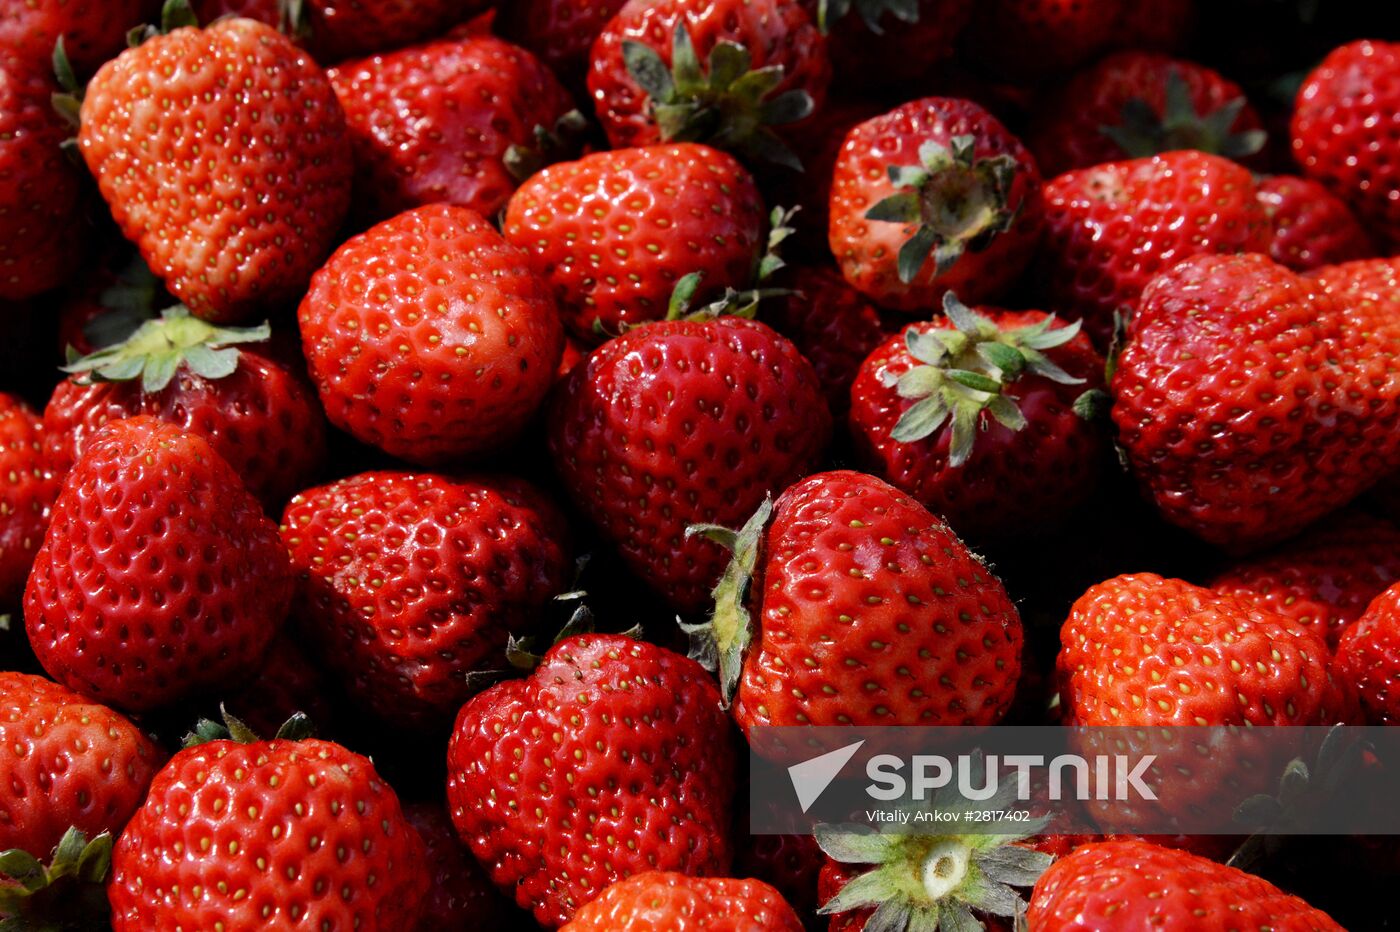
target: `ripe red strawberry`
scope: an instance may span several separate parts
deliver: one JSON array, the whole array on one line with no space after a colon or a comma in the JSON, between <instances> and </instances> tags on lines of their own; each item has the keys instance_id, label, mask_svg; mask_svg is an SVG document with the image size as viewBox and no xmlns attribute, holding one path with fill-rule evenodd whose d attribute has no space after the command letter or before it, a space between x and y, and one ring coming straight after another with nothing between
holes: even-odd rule
<instances>
[{"instance_id":1,"label":"ripe red strawberry","mask_svg":"<svg viewBox=\"0 0 1400 932\"><path fill-rule=\"evenodd\" d=\"M796 162L768 126L794 123L821 107L832 73L825 40L797 0L629 0L601 32L592 49L588 86L599 119L613 148L685 141L707 142L755 161Z\"/></svg>"},{"instance_id":2,"label":"ripe red strawberry","mask_svg":"<svg viewBox=\"0 0 1400 932\"><path fill-rule=\"evenodd\" d=\"M830 436L830 418L814 371L793 345L763 324L730 316L711 320L679 320L653 324L633 330L595 350L564 382L551 412L548 433L553 459L572 500L620 550L625 561L680 611L699 610L728 560L720 546L685 533L691 523L739 524L765 499L815 468Z\"/></svg>"},{"instance_id":3,"label":"ripe red strawberry","mask_svg":"<svg viewBox=\"0 0 1400 932\"><path fill-rule=\"evenodd\" d=\"M1034 126L1027 139L1042 171L1051 176L1129 157L1142 157L1179 149L1195 149L1238 160L1259 151L1266 140L1260 119L1237 83L1203 65L1153 52L1129 51L1111 55L1076 75L1037 110Z\"/></svg>"},{"instance_id":4,"label":"ripe red strawberry","mask_svg":"<svg viewBox=\"0 0 1400 932\"><path fill-rule=\"evenodd\" d=\"M1022 79L1070 72L1094 58L1115 39L1124 7L1134 5L1135 0L990 0L977 5L966 37L970 58L998 75Z\"/></svg>"},{"instance_id":5,"label":"ripe red strawberry","mask_svg":"<svg viewBox=\"0 0 1400 932\"><path fill-rule=\"evenodd\" d=\"M1358 620L1343 632L1337 650L1337 670L1340 677L1353 685L1357 692L1368 721L1374 724L1389 725L1400 723L1400 587L1392 586L1375 598Z\"/></svg>"},{"instance_id":6,"label":"ripe red strawberry","mask_svg":"<svg viewBox=\"0 0 1400 932\"><path fill-rule=\"evenodd\" d=\"M1046 230L1036 277L1052 310L1085 319L1085 330L1102 346L1109 344L1115 313L1136 309L1141 291L1155 275L1189 256L1267 250L1270 236L1265 212L1258 201L1252 176L1245 168L1218 156L1181 150L1147 158L1108 163L1063 174L1044 185Z\"/></svg>"},{"instance_id":7,"label":"ripe red strawberry","mask_svg":"<svg viewBox=\"0 0 1400 932\"><path fill-rule=\"evenodd\" d=\"M1066 325L1039 311L972 311L949 293L944 300L947 317L910 325L875 349L862 365L851 392L850 427L861 459L875 474L883 476L949 522L962 535L981 539L1025 531L1029 524L1056 524L1089 498L1109 449L1105 432L1093 422L1094 398L1102 396L1103 361L1077 323Z\"/></svg>"},{"instance_id":8,"label":"ripe red strawberry","mask_svg":"<svg viewBox=\"0 0 1400 932\"><path fill-rule=\"evenodd\" d=\"M762 199L750 174L732 156L711 147L687 143L601 152L549 167L525 182L510 200L503 226L506 239L529 254L533 265L554 290L565 324L574 336L591 344L632 324L663 319L678 282L691 273L701 274L700 299L718 298L727 289L744 290L753 281L763 241L764 215Z\"/></svg>"},{"instance_id":9,"label":"ripe red strawberry","mask_svg":"<svg viewBox=\"0 0 1400 932\"><path fill-rule=\"evenodd\" d=\"M1236 565L1213 578L1211 589L1253 602L1273 612L1287 616L1320 632L1333 650L1344 629L1359 617L1372 601L1400 578L1400 529L1386 521L1354 512L1325 520L1300 537L1268 553Z\"/></svg>"},{"instance_id":10,"label":"ripe red strawberry","mask_svg":"<svg viewBox=\"0 0 1400 932\"><path fill-rule=\"evenodd\" d=\"M550 649L530 677L493 686L462 707L448 750L448 798L455 828L497 884L546 927L559 927L612 882L648 870L679 871L693 875L723 874L731 861L730 807L735 787L735 759L730 726L711 678L695 662L665 649L617 635L582 635L566 638Z\"/></svg>"},{"instance_id":11,"label":"ripe red strawberry","mask_svg":"<svg viewBox=\"0 0 1400 932\"><path fill-rule=\"evenodd\" d=\"M1380 240L1394 246L1400 243L1400 166L1386 154L1400 137L1400 43L1362 41L1349 43L1332 51L1306 78L1297 95L1291 125L1293 155L1306 176L1322 183L1345 201Z\"/></svg>"},{"instance_id":12,"label":"ripe red strawberry","mask_svg":"<svg viewBox=\"0 0 1400 932\"><path fill-rule=\"evenodd\" d=\"M909 311L936 305L949 289L971 302L987 301L1009 289L1031 257L1041 232L1040 176L1032 157L995 117L971 101L932 97L906 104L856 126L847 136L833 173L828 243L849 282L883 306Z\"/></svg>"},{"instance_id":13,"label":"ripe red strawberry","mask_svg":"<svg viewBox=\"0 0 1400 932\"><path fill-rule=\"evenodd\" d=\"M0 615L16 603L24 588L34 556L41 545L60 483L48 468L43 455L43 431L41 421L19 398L0 392Z\"/></svg>"},{"instance_id":14,"label":"ripe red strawberry","mask_svg":"<svg viewBox=\"0 0 1400 932\"><path fill-rule=\"evenodd\" d=\"M8 0L0 5L0 43L7 55L37 69L44 70L50 68L56 45L62 37L66 55L79 74L89 74L125 48L128 31L146 20L161 5L155 0Z\"/></svg>"},{"instance_id":15,"label":"ripe red strawberry","mask_svg":"<svg viewBox=\"0 0 1400 932\"><path fill-rule=\"evenodd\" d=\"M111 423L91 439L60 493L44 543L37 554L25 596L25 619L31 646L46 670L62 684L117 708L142 712L231 684L251 673L280 625L291 594L291 573L275 529L233 470L203 438L145 415Z\"/></svg>"},{"instance_id":16,"label":"ripe red strawberry","mask_svg":"<svg viewBox=\"0 0 1400 932\"><path fill-rule=\"evenodd\" d=\"M613 16L625 5L625 0L515 0L501 6L497 14L497 27L502 35L532 51L571 86L582 86L593 43Z\"/></svg>"},{"instance_id":17,"label":"ripe red strawberry","mask_svg":"<svg viewBox=\"0 0 1400 932\"><path fill-rule=\"evenodd\" d=\"M143 325L125 341L70 363L66 370L73 374L56 388L44 413L47 465L61 477L72 467L94 434L111 421L140 414L149 415L205 438L219 455L233 467L245 486L271 508L279 508L292 493L314 479L324 457L325 421L313 392L302 378L249 344L259 344L270 336L268 328L219 328L191 316L180 306Z\"/></svg>"},{"instance_id":18,"label":"ripe red strawberry","mask_svg":"<svg viewBox=\"0 0 1400 932\"><path fill-rule=\"evenodd\" d=\"M1022 635L1020 617L1001 583L943 522L889 484L860 472L840 471L814 475L788 489L774 506L766 503L739 533L709 528L706 533L728 544L736 557L715 590L715 612L709 624L690 628L697 655L718 669L725 698L735 697L733 716L747 734L756 725L987 725L999 721L1011 704L1020 670Z\"/></svg>"},{"instance_id":19,"label":"ripe red strawberry","mask_svg":"<svg viewBox=\"0 0 1400 932\"><path fill-rule=\"evenodd\" d=\"M399 932L414 927L430 884L422 841L403 815L397 797L368 760L335 743L312 739L296 740L289 732L263 742L235 720L222 736L206 721L189 740L198 742L177 753L155 777L145 801L118 840L112 859L113 877L108 889L114 932L142 932L153 929L250 929L271 927Z\"/></svg>"},{"instance_id":20,"label":"ripe red strawberry","mask_svg":"<svg viewBox=\"0 0 1400 932\"><path fill-rule=\"evenodd\" d=\"M378 221L422 204L445 202L469 207L487 216L497 214L519 182L514 172L526 171L525 151L536 147L574 107L571 98L547 68L528 51L492 37L477 36L455 41L441 41L344 64L327 72L345 112L356 163L357 213Z\"/></svg>"},{"instance_id":21,"label":"ripe red strawberry","mask_svg":"<svg viewBox=\"0 0 1400 932\"><path fill-rule=\"evenodd\" d=\"M543 608L567 581L568 553L553 531L561 520L533 489L520 496L509 486L482 479L453 480L430 474L374 472L348 478L295 496L283 516L281 532L301 581L296 615L306 636L337 672L352 698L377 716L394 723L445 723L472 693L468 673L501 667L508 634L520 636L534 626Z\"/></svg>"},{"instance_id":22,"label":"ripe red strawberry","mask_svg":"<svg viewBox=\"0 0 1400 932\"><path fill-rule=\"evenodd\" d=\"M104 832L119 833L144 798L146 789L164 757L160 749L132 723L107 707L92 703L63 687L41 677L14 672L0 672L0 780L7 790L0 802L0 850L19 848L41 859L49 854L71 826L92 837Z\"/></svg>"},{"instance_id":23,"label":"ripe red strawberry","mask_svg":"<svg viewBox=\"0 0 1400 932\"><path fill-rule=\"evenodd\" d=\"M196 316L218 321L237 321L296 298L330 247L349 204L352 163L343 113L322 70L277 31L250 20L231 18L202 29L185 27L149 40L104 66L89 84L82 106L81 151L123 233L139 246L148 265Z\"/></svg>"},{"instance_id":24,"label":"ripe red strawberry","mask_svg":"<svg viewBox=\"0 0 1400 932\"><path fill-rule=\"evenodd\" d=\"M1400 382L1391 362L1397 340L1380 308L1340 303L1320 287L1259 255L1190 257L1156 278L1144 292L1111 383L1119 441L1129 464L1165 519L1218 546L1240 550L1283 539L1354 498L1400 462L1400 435L1396 429Z\"/></svg>"},{"instance_id":25,"label":"ripe red strawberry","mask_svg":"<svg viewBox=\"0 0 1400 932\"><path fill-rule=\"evenodd\" d=\"M1344 202L1318 183L1302 177L1281 175L1260 179L1257 183L1258 195L1271 226L1272 236L1268 252L1275 261L1297 271L1310 271L1326 265L1361 259L1376 254L1369 236Z\"/></svg>"},{"instance_id":26,"label":"ripe red strawberry","mask_svg":"<svg viewBox=\"0 0 1400 932\"><path fill-rule=\"evenodd\" d=\"M580 909L564 928L564 932L675 932L686 929L730 928L744 932L803 932L803 923L777 890L762 881L695 877L669 871L646 871L610 885L596 898Z\"/></svg>"},{"instance_id":27,"label":"ripe red strawberry","mask_svg":"<svg viewBox=\"0 0 1400 932\"><path fill-rule=\"evenodd\" d=\"M828 34L834 74L840 76L843 86L853 83L867 86L894 87L914 82L926 74L933 64L951 54L954 41L972 16L973 0L802 0L804 6Z\"/></svg>"},{"instance_id":28,"label":"ripe red strawberry","mask_svg":"<svg viewBox=\"0 0 1400 932\"><path fill-rule=\"evenodd\" d=\"M1243 929L1295 930L1303 932L1344 932L1328 915L1258 877L1203 857L1141 841L1112 841L1082 846L1052 865L1035 885L1027 918L1031 929L1055 932L1121 929L1178 928L1202 932L1231 932Z\"/></svg>"},{"instance_id":29,"label":"ripe red strawberry","mask_svg":"<svg viewBox=\"0 0 1400 932\"><path fill-rule=\"evenodd\" d=\"M273 733L293 715L302 714L319 730L328 733L337 726L338 695L333 689L323 667L312 660L290 633L284 631L267 647L254 675L222 697L224 707L258 733ZM292 627L293 621L289 620L287 626Z\"/></svg>"},{"instance_id":30,"label":"ripe red strawberry","mask_svg":"<svg viewBox=\"0 0 1400 932\"><path fill-rule=\"evenodd\" d=\"M554 303L544 283L528 268L527 256L507 243L481 215L467 208L433 205L412 210L380 224L342 245L315 277L299 311L302 339L311 372L330 420L363 442L375 445L396 457L422 463L455 460L502 448L520 431L548 391L563 349L563 335Z\"/></svg>"},{"instance_id":31,"label":"ripe red strawberry","mask_svg":"<svg viewBox=\"0 0 1400 932\"><path fill-rule=\"evenodd\" d=\"M0 55L0 301L19 301L63 284L80 259L85 223L82 213L81 174L59 148L72 131L56 114L50 99L59 87L36 65L21 65Z\"/></svg>"},{"instance_id":32,"label":"ripe red strawberry","mask_svg":"<svg viewBox=\"0 0 1400 932\"><path fill-rule=\"evenodd\" d=\"M490 930L509 928L525 919L495 888L480 866L459 840L446 809L440 803L417 803L404 806L404 816L424 842L431 883L417 928L418 932L439 932L443 930L476 927Z\"/></svg>"}]
</instances>

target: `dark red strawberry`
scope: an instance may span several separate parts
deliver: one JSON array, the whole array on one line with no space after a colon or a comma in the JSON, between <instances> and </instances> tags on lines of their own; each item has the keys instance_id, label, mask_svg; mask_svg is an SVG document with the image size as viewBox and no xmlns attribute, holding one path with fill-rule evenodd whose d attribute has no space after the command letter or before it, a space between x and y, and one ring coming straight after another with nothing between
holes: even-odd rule
<instances>
[{"instance_id":1,"label":"dark red strawberry","mask_svg":"<svg viewBox=\"0 0 1400 932\"><path fill-rule=\"evenodd\" d=\"M1179 51L1186 43L1198 18L1195 0L1153 0L1153 2L1124 2L1111 44L1122 49L1136 49L1171 53Z\"/></svg>"},{"instance_id":2,"label":"dark red strawberry","mask_svg":"<svg viewBox=\"0 0 1400 932\"><path fill-rule=\"evenodd\" d=\"M1380 725L1400 724L1400 586L1392 586L1375 599L1356 622L1343 631L1337 651L1336 673L1355 688L1368 721Z\"/></svg>"},{"instance_id":3,"label":"dark red strawberry","mask_svg":"<svg viewBox=\"0 0 1400 932\"><path fill-rule=\"evenodd\" d=\"M111 247L99 256L80 279L63 289L57 308L58 322L57 357L67 362L76 357L83 357L127 339L141 324L156 316L156 309L174 304L164 293L160 283L141 259L123 242L122 248Z\"/></svg>"},{"instance_id":4,"label":"dark red strawberry","mask_svg":"<svg viewBox=\"0 0 1400 932\"><path fill-rule=\"evenodd\" d=\"M730 809L735 787L735 759L731 728L712 680L697 663L663 648L617 635L581 635L564 639L549 650L531 676L489 688L462 707L448 751L450 809L455 828L496 883L548 928L558 927L613 881L647 870L673 870L695 875L724 874L731 861Z\"/></svg>"},{"instance_id":5,"label":"dark red strawberry","mask_svg":"<svg viewBox=\"0 0 1400 932\"><path fill-rule=\"evenodd\" d=\"M259 734L271 734L294 715L303 714L320 731L329 733L339 724L337 714L339 695L335 692L324 668L305 651L288 631L284 631L267 648L255 673L221 697L225 708ZM290 628L296 624L293 618L286 625Z\"/></svg>"},{"instance_id":6,"label":"dark red strawberry","mask_svg":"<svg viewBox=\"0 0 1400 932\"><path fill-rule=\"evenodd\" d=\"M1010 289L1031 257L1041 232L1040 176L1032 157L995 117L971 101L934 97L911 102L858 125L847 135L834 170L830 204L829 245L849 283L883 306L910 311L935 305L949 289L974 302L989 300Z\"/></svg>"},{"instance_id":7,"label":"dark red strawberry","mask_svg":"<svg viewBox=\"0 0 1400 932\"><path fill-rule=\"evenodd\" d=\"M141 24L161 6L158 0L5 0L0 6L0 46L5 49L6 55L38 70L50 69L56 45L62 39L67 57L80 74L87 75L126 48L127 32Z\"/></svg>"},{"instance_id":8,"label":"dark red strawberry","mask_svg":"<svg viewBox=\"0 0 1400 932\"><path fill-rule=\"evenodd\" d=\"M895 87L909 84L924 76L935 63L951 54L954 41L972 16L973 0L803 0L804 6L828 34L833 70L843 86L860 85L879 87Z\"/></svg>"},{"instance_id":9,"label":"dark red strawberry","mask_svg":"<svg viewBox=\"0 0 1400 932\"><path fill-rule=\"evenodd\" d=\"M45 540L38 553L25 595L25 620L31 646L46 670L69 688L119 708L143 712L235 683L252 673L284 618L292 589L291 571L276 530L233 470L203 438L150 417L140 416L111 423L90 440L59 495Z\"/></svg>"},{"instance_id":10,"label":"dark red strawberry","mask_svg":"<svg viewBox=\"0 0 1400 932\"><path fill-rule=\"evenodd\" d=\"M43 428L40 420L19 398L0 392L0 615L17 603L22 593L35 555L41 545L60 483L47 466L43 452Z\"/></svg>"},{"instance_id":11,"label":"dark red strawberry","mask_svg":"<svg viewBox=\"0 0 1400 932\"><path fill-rule=\"evenodd\" d=\"M1297 271L1309 271L1328 265L1366 258L1375 254L1375 247L1367 233L1344 202L1318 183L1302 177L1279 175L1260 179L1257 184L1258 195L1271 226L1272 236L1268 252L1275 261Z\"/></svg>"},{"instance_id":12,"label":"dark red strawberry","mask_svg":"<svg viewBox=\"0 0 1400 932\"><path fill-rule=\"evenodd\" d=\"M813 916L819 904L817 893L819 873L826 859L812 835L750 835L737 852L734 873L739 876L755 878L773 886L802 918ZM747 832L747 825L741 825L740 831Z\"/></svg>"},{"instance_id":13,"label":"dark red strawberry","mask_svg":"<svg viewBox=\"0 0 1400 932\"><path fill-rule=\"evenodd\" d=\"M572 87L583 85L592 45L609 21L626 4L625 0L514 0L502 5L497 14L497 26L502 35L532 51Z\"/></svg>"},{"instance_id":14,"label":"dark red strawberry","mask_svg":"<svg viewBox=\"0 0 1400 932\"><path fill-rule=\"evenodd\" d=\"M562 327L546 284L531 271L526 256L504 240L483 216L468 208L431 204L379 224L341 246L315 277L298 313L309 368L331 422L361 440L400 458L425 463L459 460L505 447L522 429L550 387L563 349Z\"/></svg>"},{"instance_id":15,"label":"dark red strawberry","mask_svg":"<svg viewBox=\"0 0 1400 932\"><path fill-rule=\"evenodd\" d=\"M431 882L416 932L440 932L444 930L477 927L489 930L506 928L527 919L514 908L513 904L498 892L481 867L458 838L446 809L439 803L417 803L404 806L404 817L417 832L425 845Z\"/></svg>"},{"instance_id":16,"label":"dark red strawberry","mask_svg":"<svg viewBox=\"0 0 1400 932\"><path fill-rule=\"evenodd\" d=\"M605 344L569 374L550 413L549 441L558 471L575 504L599 526L633 570L682 611L696 611L708 602L708 592L728 561L721 547L686 534L691 523L740 524L766 498L817 467L830 435L830 418L814 370L791 343L761 323L726 316L711 320L675 320L643 326Z\"/></svg>"},{"instance_id":17,"label":"dark red strawberry","mask_svg":"<svg viewBox=\"0 0 1400 932\"><path fill-rule=\"evenodd\" d=\"M1115 40L1125 6L1133 6L1138 0L989 0L976 5L966 38L969 56L977 65L998 75L1019 79L1065 74L1093 59Z\"/></svg>"}]
</instances>

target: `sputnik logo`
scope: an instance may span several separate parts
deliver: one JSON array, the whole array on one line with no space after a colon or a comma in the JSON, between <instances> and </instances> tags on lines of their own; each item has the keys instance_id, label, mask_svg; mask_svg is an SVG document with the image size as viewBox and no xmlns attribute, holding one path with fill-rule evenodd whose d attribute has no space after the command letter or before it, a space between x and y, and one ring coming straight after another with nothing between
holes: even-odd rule
<instances>
[{"instance_id":1,"label":"sputnik logo","mask_svg":"<svg viewBox=\"0 0 1400 932\"><path fill-rule=\"evenodd\" d=\"M865 742L864 739L789 767L789 774L803 813L807 812Z\"/></svg>"}]
</instances>

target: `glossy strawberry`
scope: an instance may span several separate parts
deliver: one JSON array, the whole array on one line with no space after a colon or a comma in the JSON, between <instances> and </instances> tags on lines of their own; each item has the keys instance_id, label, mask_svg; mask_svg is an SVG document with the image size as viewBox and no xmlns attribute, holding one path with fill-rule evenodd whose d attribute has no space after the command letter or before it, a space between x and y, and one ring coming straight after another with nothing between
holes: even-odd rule
<instances>
[{"instance_id":1,"label":"glossy strawberry","mask_svg":"<svg viewBox=\"0 0 1400 932\"><path fill-rule=\"evenodd\" d=\"M433 205L412 210L380 224L342 245L315 277L298 313L306 358L327 414L334 425L398 458L424 463L456 460L502 448L519 432L548 390L564 344L555 304L544 283L529 269L526 256L506 242L481 215L467 208Z\"/></svg>"},{"instance_id":2,"label":"glossy strawberry","mask_svg":"<svg viewBox=\"0 0 1400 932\"><path fill-rule=\"evenodd\" d=\"M1400 166L1386 154L1400 142L1400 44L1362 40L1343 45L1331 52L1304 80L1295 102L1291 126L1293 156L1305 174L1343 198L1381 241L1393 246L1400 244Z\"/></svg>"},{"instance_id":3,"label":"glossy strawberry","mask_svg":"<svg viewBox=\"0 0 1400 932\"><path fill-rule=\"evenodd\" d=\"M1337 669L1340 676L1354 686L1358 693L1368 721L1373 724L1390 725L1400 722L1400 587L1393 586L1375 598L1358 620L1343 631L1337 651Z\"/></svg>"},{"instance_id":4,"label":"glossy strawberry","mask_svg":"<svg viewBox=\"0 0 1400 932\"><path fill-rule=\"evenodd\" d=\"M1400 379L1392 362L1396 337L1380 308L1340 302L1317 285L1258 255L1192 257L1159 276L1144 292L1111 383L1119 442L1137 478L1163 517L1213 544L1240 550L1282 540L1355 497L1400 462L1400 437L1396 432Z\"/></svg>"},{"instance_id":5,"label":"glossy strawberry","mask_svg":"<svg viewBox=\"0 0 1400 932\"><path fill-rule=\"evenodd\" d=\"M1135 0L990 0L977 5L966 37L970 56L980 66L1002 76L1023 79L1067 73L1093 59L1115 39L1124 8L1135 5Z\"/></svg>"},{"instance_id":6,"label":"glossy strawberry","mask_svg":"<svg viewBox=\"0 0 1400 932\"><path fill-rule=\"evenodd\" d=\"M80 74L88 74L126 48L127 33L133 27L141 24L160 7L158 0L8 0L0 5L0 47L24 63L39 69L49 69L56 45L61 37L67 56Z\"/></svg>"},{"instance_id":7,"label":"glossy strawberry","mask_svg":"<svg viewBox=\"0 0 1400 932\"><path fill-rule=\"evenodd\" d=\"M337 672L353 700L386 721L401 723L446 722L472 693L467 674L503 666L507 635L520 636L534 626L547 603L566 583L568 554L552 528L561 520L536 492L518 496L509 485L474 479L454 480L426 473L373 472L354 476L295 496L282 519L282 535L300 579L298 618L305 635Z\"/></svg>"},{"instance_id":8,"label":"glossy strawberry","mask_svg":"<svg viewBox=\"0 0 1400 932\"><path fill-rule=\"evenodd\" d=\"M1093 421L1095 392L1102 396L1103 361L1077 324L1066 325L1039 311L972 311L950 294L945 297L946 317L910 325L878 346L864 362L851 390L850 426L859 454L866 466L918 500L964 535L982 539L1024 531L1031 526L1058 523L1089 498L1108 451L1107 436Z\"/></svg>"},{"instance_id":9,"label":"glossy strawberry","mask_svg":"<svg viewBox=\"0 0 1400 932\"><path fill-rule=\"evenodd\" d=\"M59 489L59 482L46 465L43 453L43 431L41 421L21 400L11 395L0 393L0 608L7 609L18 602L30 570L31 563L42 542Z\"/></svg>"},{"instance_id":10,"label":"glossy strawberry","mask_svg":"<svg viewBox=\"0 0 1400 932\"><path fill-rule=\"evenodd\" d=\"M456 830L497 884L547 927L559 927L614 881L648 870L677 871L693 875L724 874L732 857L729 808L735 791L735 758L729 723L712 680L697 663L663 648L617 635L582 635L564 639L549 650L531 676L491 687L462 708L448 750L448 798Z\"/></svg>"},{"instance_id":11,"label":"glossy strawberry","mask_svg":"<svg viewBox=\"0 0 1400 932\"><path fill-rule=\"evenodd\" d=\"M1297 271L1309 271L1328 265L1366 258L1375 254L1375 248L1368 234L1344 202L1318 183L1302 177L1280 175L1260 179L1257 185L1258 197L1263 205L1272 230L1272 238L1267 251L1275 261Z\"/></svg>"},{"instance_id":12,"label":"glossy strawberry","mask_svg":"<svg viewBox=\"0 0 1400 932\"><path fill-rule=\"evenodd\" d=\"M487 35L412 47L341 65L327 73L346 114L356 165L357 213L379 220L423 204L443 202L466 206L491 217L504 206L518 182L513 172L523 170L525 162L511 160L512 150L528 150L538 146L537 131L548 134L573 107L572 99L547 68L528 51Z\"/></svg>"},{"instance_id":13,"label":"glossy strawberry","mask_svg":"<svg viewBox=\"0 0 1400 932\"><path fill-rule=\"evenodd\" d=\"M548 435L557 470L572 500L621 552L625 561L680 611L695 611L708 602L708 592L728 561L720 546L685 533L692 523L741 524L763 500L815 468L830 436L830 418L814 371L792 344L762 324L730 316L711 320L678 320L644 326L606 343L570 373L552 407Z\"/></svg>"},{"instance_id":14,"label":"glossy strawberry","mask_svg":"<svg viewBox=\"0 0 1400 932\"><path fill-rule=\"evenodd\" d=\"M647 871L613 883L596 898L583 907L563 929L567 932L686 932L723 926L741 932L802 932L803 926L797 915L777 890L762 881L690 877L678 872Z\"/></svg>"},{"instance_id":15,"label":"glossy strawberry","mask_svg":"<svg viewBox=\"0 0 1400 932\"><path fill-rule=\"evenodd\" d=\"M907 103L857 126L847 135L834 170L830 203L829 244L848 282L883 306L910 311L935 305L949 289L971 302L986 301L1010 289L1031 257L1041 231L1040 176L1032 157L995 117L971 101L933 97Z\"/></svg>"},{"instance_id":16,"label":"glossy strawberry","mask_svg":"<svg viewBox=\"0 0 1400 932\"><path fill-rule=\"evenodd\" d=\"M252 20L230 18L203 29L185 27L151 39L104 66L89 84L82 106L81 152L124 234L139 246L148 265L196 316L223 322L245 319L298 297L330 247L349 204L352 165L343 112L323 72L284 36ZM199 193L172 198L170 191Z\"/></svg>"},{"instance_id":17,"label":"glossy strawberry","mask_svg":"<svg viewBox=\"0 0 1400 932\"><path fill-rule=\"evenodd\" d=\"M417 927L418 932L438 932L445 929L464 929L475 926L487 929L508 928L510 924L524 919L490 882L485 873L458 838L446 809L439 803L415 803L404 807L405 818L418 833L424 844L431 883Z\"/></svg>"},{"instance_id":18,"label":"glossy strawberry","mask_svg":"<svg viewBox=\"0 0 1400 932\"><path fill-rule=\"evenodd\" d=\"M1268 250L1268 222L1249 171L1225 158L1192 151L1181 151L1145 158L1108 163L1063 174L1047 182L1044 191L1046 227L1036 279L1053 311L1085 319L1085 329L1102 346L1107 346L1113 330L1113 314L1136 311L1143 287L1157 274L1189 256Z\"/></svg>"},{"instance_id":19,"label":"glossy strawberry","mask_svg":"<svg viewBox=\"0 0 1400 932\"><path fill-rule=\"evenodd\" d=\"M145 801L122 834L113 852L110 891L113 932L201 927L246 930L272 927L400 932L414 927L430 884L422 841L403 815L397 797L368 760L332 742L283 735L263 742L235 721L232 735L203 741L210 723L203 723L193 739L200 742L177 753L155 777Z\"/></svg>"},{"instance_id":20,"label":"glossy strawberry","mask_svg":"<svg viewBox=\"0 0 1400 932\"><path fill-rule=\"evenodd\" d=\"M1084 932L1139 928L1187 928L1201 932L1223 932L1242 929L1283 929L1316 932L1342 932L1342 927L1322 912L1260 878L1209 859L1142 841L1113 841L1082 846L1052 865L1035 884L1027 917L1031 928L1048 932Z\"/></svg>"},{"instance_id":21,"label":"glossy strawberry","mask_svg":"<svg viewBox=\"0 0 1400 932\"><path fill-rule=\"evenodd\" d=\"M145 415L113 422L92 438L59 495L47 535L34 563L25 596L25 620L31 646L46 670L62 684L117 708L143 712L234 683L253 671L284 617L291 592L291 573L275 529L233 470L203 438Z\"/></svg>"},{"instance_id":22,"label":"glossy strawberry","mask_svg":"<svg viewBox=\"0 0 1400 932\"><path fill-rule=\"evenodd\" d=\"M533 51L557 74L572 86L582 85L593 43L613 16L625 5L626 0L516 0L501 6L497 14L497 27L503 36Z\"/></svg>"},{"instance_id":23,"label":"glossy strawberry","mask_svg":"<svg viewBox=\"0 0 1400 932\"><path fill-rule=\"evenodd\" d=\"M549 167L525 182L511 199L503 226L506 239L530 255L533 266L553 288L565 323L576 338L592 343L629 325L663 319L679 280L694 272L702 276L697 299L719 298L726 289L745 290L753 280L763 241L764 206L752 177L732 156L707 146L686 143L600 152Z\"/></svg>"}]
</instances>

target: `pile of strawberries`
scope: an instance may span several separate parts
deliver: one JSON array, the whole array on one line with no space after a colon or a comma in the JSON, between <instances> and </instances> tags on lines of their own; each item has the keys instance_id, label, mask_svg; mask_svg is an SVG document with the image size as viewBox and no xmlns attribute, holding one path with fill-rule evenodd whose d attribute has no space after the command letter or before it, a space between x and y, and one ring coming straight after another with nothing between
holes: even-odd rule
<instances>
[{"instance_id":1,"label":"pile of strawberries","mask_svg":"<svg viewBox=\"0 0 1400 932\"><path fill-rule=\"evenodd\" d=\"M745 743L756 726L1073 724L1134 726L1400 724L1400 284L1400 123L1400 52L1377 5L1223 0L0 0L0 669L0 927L51 930L686 930L1326 930L1390 928L1358 887L1400 874L1400 844L1342 836L1230 858L1239 837L750 835Z\"/></svg>"}]
</instances>

